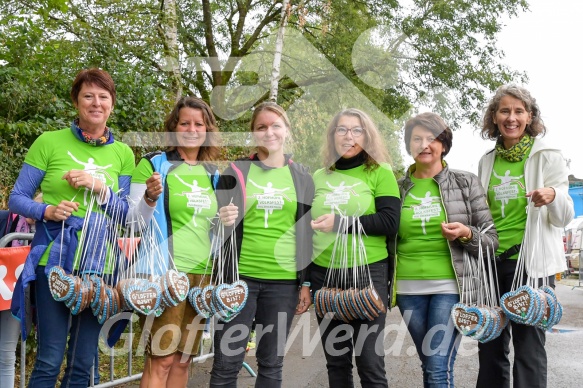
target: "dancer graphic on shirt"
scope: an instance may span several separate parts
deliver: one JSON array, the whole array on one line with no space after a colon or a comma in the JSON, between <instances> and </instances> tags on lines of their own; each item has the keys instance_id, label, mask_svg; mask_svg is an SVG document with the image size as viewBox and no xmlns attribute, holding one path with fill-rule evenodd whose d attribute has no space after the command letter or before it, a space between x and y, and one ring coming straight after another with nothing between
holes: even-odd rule
<instances>
[{"instance_id":1,"label":"dancer graphic on shirt","mask_svg":"<svg viewBox=\"0 0 583 388\"><path fill-rule=\"evenodd\" d=\"M421 203L413 208L415 214L413 218L421 219L421 224L424 236L426 233L425 224L430 221L431 217L438 216L440 213L441 209L437 203L437 206L433 206L433 200L439 201L441 197L435 196L431 196L431 192L427 190L425 197L419 198L410 193L408 195Z\"/></svg>"},{"instance_id":2,"label":"dancer graphic on shirt","mask_svg":"<svg viewBox=\"0 0 583 388\"><path fill-rule=\"evenodd\" d=\"M192 217L194 226L198 226L196 222L196 215L200 213L204 208L210 208L210 200L207 195L202 193L203 191L206 192L211 188L202 188L198 185L198 181L195 179L193 179L192 184L189 184L182 179L176 174L174 174L177 180L181 182L184 185L190 188L190 192L185 192L174 194L177 195L186 196L188 200L187 207L191 207L194 208L193 217Z\"/></svg>"},{"instance_id":3,"label":"dancer graphic on shirt","mask_svg":"<svg viewBox=\"0 0 583 388\"><path fill-rule=\"evenodd\" d=\"M265 193L254 195L259 201L257 208L265 210L265 222L264 227L268 229L268 216L273 213L274 208L280 210L283 208L283 204L282 197L289 201L292 201L283 193L290 188L279 189L273 188L272 182L267 182L267 186L261 186L257 184L251 179L249 179L249 182L259 189L263 190ZM269 199L276 199L282 201L280 207L274 207L273 203L269 204L261 204L261 200L267 200Z\"/></svg>"},{"instance_id":4,"label":"dancer graphic on shirt","mask_svg":"<svg viewBox=\"0 0 583 388\"><path fill-rule=\"evenodd\" d=\"M510 184L512 182L516 182L524 189L522 184L519 179L523 177L523 175L516 177L510 175L510 170L506 170L504 177L499 175L492 169L492 174L501 181L500 185L495 186L493 187L496 193L496 199L499 199L501 202L501 208L502 218L505 218L505 207L509 202L510 199L516 199L518 196L518 191L515 187L511 187Z\"/></svg>"},{"instance_id":5,"label":"dancer graphic on shirt","mask_svg":"<svg viewBox=\"0 0 583 388\"><path fill-rule=\"evenodd\" d=\"M327 180L326 182L327 186L333 190L332 193L326 195L326 199L323 205L329 205L331 214L333 214L339 205L343 205L347 204L350 197L347 193L348 192L352 193L355 196L359 196L354 190L353 188L362 182L358 182L352 185L346 186L345 181L341 181L339 185L335 186L331 185Z\"/></svg>"},{"instance_id":6,"label":"dancer graphic on shirt","mask_svg":"<svg viewBox=\"0 0 583 388\"><path fill-rule=\"evenodd\" d=\"M107 180L112 181L111 176L107 173L106 169L112 166L111 164L104 166L99 166L94 163L94 158L90 157L86 163L78 159L68 150L68 155L77 163L83 166L83 170L90 174L94 178L100 179L103 183L107 184ZM84 204L87 205L87 195L88 189L86 188L84 192Z\"/></svg>"}]
</instances>

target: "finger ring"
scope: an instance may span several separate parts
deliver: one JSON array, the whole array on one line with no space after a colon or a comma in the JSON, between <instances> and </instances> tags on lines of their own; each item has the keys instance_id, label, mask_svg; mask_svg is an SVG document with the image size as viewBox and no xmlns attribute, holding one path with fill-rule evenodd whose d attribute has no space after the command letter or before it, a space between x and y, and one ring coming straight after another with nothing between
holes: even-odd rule
<instances>
[{"instance_id":1,"label":"finger ring","mask_svg":"<svg viewBox=\"0 0 583 388\"><path fill-rule=\"evenodd\" d=\"M64 210L63 213L66 217L67 214L67 211Z\"/></svg>"}]
</instances>

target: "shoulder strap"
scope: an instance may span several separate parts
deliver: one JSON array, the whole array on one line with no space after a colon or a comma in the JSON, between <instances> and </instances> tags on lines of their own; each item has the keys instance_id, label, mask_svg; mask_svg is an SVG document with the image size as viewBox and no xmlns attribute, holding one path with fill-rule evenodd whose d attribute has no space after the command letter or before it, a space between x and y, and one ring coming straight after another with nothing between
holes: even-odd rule
<instances>
[{"instance_id":1,"label":"shoulder strap","mask_svg":"<svg viewBox=\"0 0 583 388\"><path fill-rule=\"evenodd\" d=\"M8 233L13 233L16 231L18 223L18 218L19 218L18 214L14 213L10 213L8 218L8 222L7 226L10 225Z\"/></svg>"},{"instance_id":2,"label":"shoulder strap","mask_svg":"<svg viewBox=\"0 0 583 388\"><path fill-rule=\"evenodd\" d=\"M220 176L220 173L217 166L211 163L204 163L203 161L203 165L211 182L214 191L218 190L217 189L218 184Z\"/></svg>"},{"instance_id":3,"label":"shoulder strap","mask_svg":"<svg viewBox=\"0 0 583 388\"><path fill-rule=\"evenodd\" d=\"M243 209L246 209L246 181L242 171L237 167L235 163L231 163L231 166L237 177L240 183L242 192L243 202Z\"/></svg>"}]
</instances>

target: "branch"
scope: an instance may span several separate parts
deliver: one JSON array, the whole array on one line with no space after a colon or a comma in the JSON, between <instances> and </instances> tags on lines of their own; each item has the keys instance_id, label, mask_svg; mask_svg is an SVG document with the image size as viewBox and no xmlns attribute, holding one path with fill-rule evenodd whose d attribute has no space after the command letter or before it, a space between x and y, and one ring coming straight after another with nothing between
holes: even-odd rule
<instances>
[{"instance_id":1,"label":"branch","mask_svg":"<svg viewBox=\"0 0 583 388\"><path fill-rule=\"evenodd\" d=\"M214 40L212 28L212 13L210 5L210 0L202 0L203 10L203 21L205 29L205 40L208 52L211 69L220 69L220 64L218 60L218 54ZM213 80L213 85L223 85L223 78L221 70L216 71L212 70Z\"/></svg>"}]
</instances>

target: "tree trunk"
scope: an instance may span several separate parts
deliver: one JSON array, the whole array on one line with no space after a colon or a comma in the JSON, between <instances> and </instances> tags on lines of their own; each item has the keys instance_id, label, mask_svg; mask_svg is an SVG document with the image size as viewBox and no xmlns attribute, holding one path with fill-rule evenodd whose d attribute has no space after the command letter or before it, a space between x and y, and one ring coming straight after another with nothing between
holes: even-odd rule
<instances>
[{"instance_id":1,"label":"tree trunk","mask_svg":"<svg viewBox=\"0 0 583 388\"><path fill-rule=\"evenodd\" d=\"M278 85L280 73L281 55L282 55L284 34L288 16L290 4L289 5L289 0L283 0L282 7L281 16L281 20L276 39L275 51L272 72L270 92L269 100L276 103L278 91Z\"/></svg>"},{"instance_id":2,"label":"tree trunk","mask_svg":"<svg viewBox=\"0 0 583 388\"><path fill-rule=\"evenodd\" d=\"M171 82L171 90L175 97L176 102L180 99L182 94L182 80L180 66L178 43L177 15L176 8L177 7L176 0L164 0L162 3L162 13L160 23L160 28L163 36L164 54L166 59L165 70L170 78Z\"/></svg>"}]
</instances>

